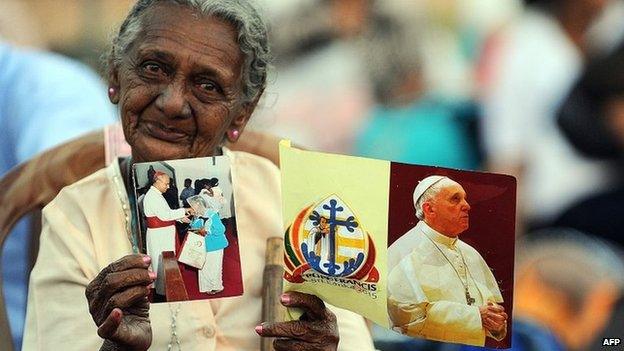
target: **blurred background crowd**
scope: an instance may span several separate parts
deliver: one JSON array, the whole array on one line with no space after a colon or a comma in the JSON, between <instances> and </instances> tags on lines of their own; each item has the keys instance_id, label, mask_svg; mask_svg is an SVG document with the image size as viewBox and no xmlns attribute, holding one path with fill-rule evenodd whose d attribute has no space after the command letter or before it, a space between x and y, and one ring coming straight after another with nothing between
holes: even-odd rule
<instances>
[{"instance_id":1,"label":"blurred background crowd","mask_svg":"<svg viewBox=\"0 0 624 351\"><path fill-rule=\"evenodd\" d=\"M250 127L286 137L307 148L404 162L511 174L518 178L517 264L513 340L517 350L574 350L601 349L603 338L624 337L624 271L620 249L624 243L624 183L624 0L258 0L270 19L274 67L266 93ZM106 51L112 29L118 24L134 0L1 0L0 5L0 122L24 135L0 138L0 177L8 168L57 142L114 121L114 109L105 102L106 89L92 72L101 72L101 56ZM16 107L16 99L43 100L73 84L81 87L83 97L91 86L101 87L88 96L93 110L74 110L75 118L53 118L55 133L32 121L34 111ZM25 296L7 289L24 289L26 278L16 273L27 259L16 247L28 241L15 234L6 246L3 265L9 308L17 338L21 332ZM416 341L374 327L376 346L381 350L452 350L466 347ZM65 61L59 56L48 56L42 52L53 52L83 63L68 73L59 68L50 68L60 76L55 82L43 68L47 61ZM43 119L50 118L53 107L45 106ZM42 90L33 96L34 86Z\"/></svg>"}]
</instances>

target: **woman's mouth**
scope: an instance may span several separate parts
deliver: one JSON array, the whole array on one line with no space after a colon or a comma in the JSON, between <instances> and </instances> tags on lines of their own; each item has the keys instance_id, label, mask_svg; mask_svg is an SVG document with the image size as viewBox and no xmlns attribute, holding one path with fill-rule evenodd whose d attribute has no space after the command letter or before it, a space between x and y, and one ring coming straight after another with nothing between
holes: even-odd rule
<instances>
[{"instance_id":1,"label":"woman's mouth","mask_svg":"<svg viewBox=\"0 0 624 351\"><path fill-rule=\"evenodd\" d=\"M159 123L155 122L143 122L142 124L147 134L157 139L173 143L177 143L188 139L188 134L178 129L165 126Z\"/></svg>"}]
</instances>

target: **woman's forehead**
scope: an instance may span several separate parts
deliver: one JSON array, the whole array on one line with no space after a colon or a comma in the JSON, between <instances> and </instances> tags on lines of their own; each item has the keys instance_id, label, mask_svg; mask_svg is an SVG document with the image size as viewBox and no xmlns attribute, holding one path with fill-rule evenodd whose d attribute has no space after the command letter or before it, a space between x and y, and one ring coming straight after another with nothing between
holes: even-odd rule
<instances>
[{"instance_id":1,"label":"woman's forehead","mask_svg":"<svg viewBox=\"0 0 624 351\"><path fill-rule=\"evenodd\" d=\"M143 55L150 54L159 55L161 59L172 61L191 60L192 64L219 71L223 75L238 75L243 59L237 40L237 30L229 23L216 17L202 15L187 7L168 3L162 3L153 6L146 11L143 16L141 29L133 46L137 49L137 55Z\"/></svg>"}]
</instances>

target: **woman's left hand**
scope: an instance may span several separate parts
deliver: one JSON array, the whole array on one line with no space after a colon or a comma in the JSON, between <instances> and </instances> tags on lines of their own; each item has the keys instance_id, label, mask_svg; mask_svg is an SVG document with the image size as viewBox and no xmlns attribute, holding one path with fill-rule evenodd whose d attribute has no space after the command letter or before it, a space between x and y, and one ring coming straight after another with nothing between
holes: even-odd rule
<instances>
[{"instance_id":1,"label":"woman's left hand","mask_svg":"<svg viewBox=\"0 0 624 351\"><path fill-rule=\"evenodd\" d=\"M288 292L283 294L280 299L282 304L287 307L296 307L304 310L304 314L296 321L268 323L263 323L255 329L258 334L263 337L276 337L273 344L276 351L333 351L337 349L339 339L339 335L336 317L325 305L321 299L313 295L296 292Z\"/></svg>"}]
</instances>

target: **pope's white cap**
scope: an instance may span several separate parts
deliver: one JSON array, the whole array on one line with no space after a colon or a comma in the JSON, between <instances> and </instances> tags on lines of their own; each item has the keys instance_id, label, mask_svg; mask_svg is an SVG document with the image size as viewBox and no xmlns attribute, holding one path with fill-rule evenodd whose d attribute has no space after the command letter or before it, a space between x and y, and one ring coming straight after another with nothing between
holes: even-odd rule
<instances>
[{"instance_id":1,"label":"pope's white cap","mask_svg":"<svg viewBox=\"0 0 624 351\"><path fill-rule=\"evenodd\" d=\"M421 180L415 188L413 195L413 202L415 206L420 198L429 188L443 179L449 179L445 176L436 175L432 175Z\"/></svg>"}]
</instances>

